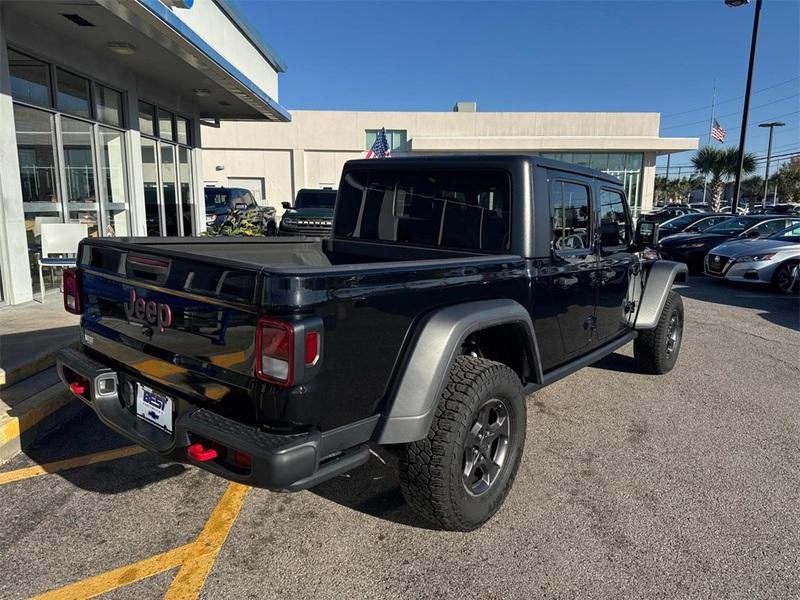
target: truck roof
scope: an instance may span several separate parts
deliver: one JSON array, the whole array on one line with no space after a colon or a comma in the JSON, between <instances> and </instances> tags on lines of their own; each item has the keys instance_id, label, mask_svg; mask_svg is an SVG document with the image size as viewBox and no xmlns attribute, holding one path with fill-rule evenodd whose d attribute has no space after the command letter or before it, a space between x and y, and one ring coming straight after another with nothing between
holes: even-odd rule
<instances>
[{"instance_id":1,"label":"truck roof","mask_svg":"<svg viewBox=\"0 0 800 600\"><path fill-rule=\"evenodd\" d=\"M399 156L395 156L390 159L355 159L347 161L346 168L353 169L384 169L391 168L414 169L437 168L460 168L464 167L475 168L482 163L487 167L495 168L506 164L510 169L524 163L528 164L532 168L536 166L562 170L606 181L610 183L621 184L619 179L611 175L589 168L532 154L510 154L472 153L454 154L419 154Z\"/></svg>"}]
</instances>

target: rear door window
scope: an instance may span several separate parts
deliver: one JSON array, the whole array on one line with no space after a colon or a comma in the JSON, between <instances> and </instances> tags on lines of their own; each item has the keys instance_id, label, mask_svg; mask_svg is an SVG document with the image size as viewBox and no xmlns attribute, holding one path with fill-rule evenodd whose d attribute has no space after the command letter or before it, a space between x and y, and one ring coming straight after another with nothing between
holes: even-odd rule
<instances>
[{"instance_id":1,"label":"rear door window","mask_svg":"<svg viewBox=\"0 0 800 600\"><path fill-rule=\"evenodd\" d=\"M555 253L573 253L577 251L588 251L591 245L590 240L590 221L589 186L571 181L557 179L551 182L550 195L552 242Z\"/></svg>"},{"instance_id":2,"label":"rear door window","mask_svg":"<svg viewBox=\"0 0 800 600\"><path fill-rule=\"evenodd\" d=\"M599 194L600 214L600 239L601 247L605 250L626 246L630 239L630 230L626 207L626 202L622 194L618 191L605 189L601 189Z\"/></svg>"},{"instance_id":3,"label":"rear door window","mask_svg":"<svg viewBox=\"0 0 800 600\"><path fill-rule=\"evenodd\" d=\"M775 220L765 221L752 228L758 231L761 237L767 236L784 228L789 224L787 220L783 219L777 219Z\"/></svg>"},{"instance_id":4,"label":"rear door window","mask_svg":"<svg viewBox=\"0 0 800 600\"><path fill-rule=\"evenodd\" d=\"M334 235L340 237L459 249L476 249L490 251L502 251L510 248L510 178L503 171L420 171L413 173L388 170L376 170L350 171L346 173L337 204Z\"/></svg>"}]
</instances>

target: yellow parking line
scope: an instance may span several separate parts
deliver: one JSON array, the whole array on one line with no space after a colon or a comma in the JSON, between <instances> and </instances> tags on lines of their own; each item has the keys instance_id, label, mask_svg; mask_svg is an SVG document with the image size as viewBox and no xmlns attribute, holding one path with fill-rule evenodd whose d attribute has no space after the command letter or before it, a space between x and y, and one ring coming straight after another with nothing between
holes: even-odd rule
<instances>
[{"instance_id":1,"label":"yellow parking line","mask_svg":"<svg viewBox=\"0 0 800 600\"><path fill-rule=\"evenodd\" d=\"M92 577L52 590L34 598L39 600L91 598L180 566L182 566L166 593L165 598L182 600L198 597L219 552L227 537L229 532L241 509L245 497L250 488L241 484L229 483L225 493L216 506L197 539L192 543Z\"/></svg>"},{"instance_id":2,"label":"yellow parking line","mask_svg":"<svg viewBox=\"0 0 800 600\"><path fill-rule=\"evenodd\" d=\"M144 452L144 448L134 445L63 460L7 472L0 474L0 485L47 474L89 465L134 455Z\"/></svg>"},{"instance_id":3,"label":"yellow parking line","mask_svg":"<svg viewBox=\"0 0 800 600\"><path fill-rule=\"evenodd\" d=\"M195 542L195 555L184 563L164 596L165 600L180 600L198 597L220 550L226 539L229 532L241 509L243 501L250 488L244 485L234 483L230 483L223 497L218 504Z\"/></svg>"},{"instance_id":4,"label":"yellow parking line","mask_svg":"<svg viewBox=\"0 0 800 600\"><path fill-rule=\"evenodd\" d=\"M191 555L194 549L194 544L188 544L183 546L95 576L33 597L36 600L71 600L87 598L91 598L179 566Z\"/></svg>"}]
</instances>

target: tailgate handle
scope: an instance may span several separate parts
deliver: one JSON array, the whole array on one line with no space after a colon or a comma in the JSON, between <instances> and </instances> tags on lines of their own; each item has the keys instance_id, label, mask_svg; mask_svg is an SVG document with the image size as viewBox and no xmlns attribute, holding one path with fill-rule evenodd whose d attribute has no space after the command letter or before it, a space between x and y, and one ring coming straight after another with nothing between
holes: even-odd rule
<instances>
[{"instance_id":1,"label":"tailgate handle","mask_svg":"<svg viewBox=\"0 0 800 600\"><path fill-rule=\"evenodd\" d=\"M135 277L144 280L162 284L167 280L169 273L171 261L167 259L133 255L129 254L126 261L126 272L129 277Z\"/></svg>"}]
</instances>

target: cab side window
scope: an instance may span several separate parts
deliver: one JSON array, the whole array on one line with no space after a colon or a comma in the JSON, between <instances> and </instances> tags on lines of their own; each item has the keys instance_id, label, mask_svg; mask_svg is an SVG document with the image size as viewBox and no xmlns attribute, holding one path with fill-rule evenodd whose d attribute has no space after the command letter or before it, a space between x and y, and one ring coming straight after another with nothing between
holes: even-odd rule
<instances>
[{"instance_id":1,"label":"cab side window","mask_svg":"<svg viewBox=\"0 0 800 600\"><path fill-rule=\"evenodd\" d=\"M551 185L550 195L551 225L553 247L556 252L568 253L574 251L590 249L590 221L589 190L588 186L568 181L555 180Z\"/></svg>"},{"instance_id":2,"label":"cab side window","mask_svg":"<svg viewBox=\"0 0 800 600\"><path fill-rule=\"evenodd\" d=\"M620 192L605 189L601 189L599 194L600 208L600 240L603 250L627 245L630 240L630 229L625 208L625 199Z\"/></svg>"}]
</instances>

